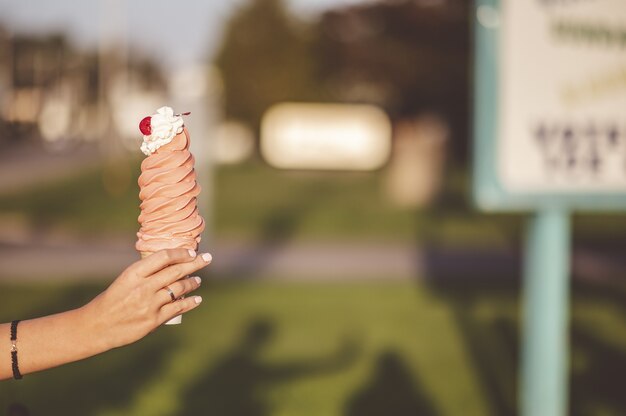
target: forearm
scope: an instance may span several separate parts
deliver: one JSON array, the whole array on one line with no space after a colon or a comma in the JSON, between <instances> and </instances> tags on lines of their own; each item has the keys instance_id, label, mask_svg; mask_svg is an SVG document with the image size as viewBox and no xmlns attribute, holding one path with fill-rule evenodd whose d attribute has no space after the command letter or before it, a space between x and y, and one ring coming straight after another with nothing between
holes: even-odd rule
<instances>
[{"instance_id":1,"label":"forearm","mask_svg":"<svg viewBox=\"0 0 626 416\"><path fill-rule=\"evenodd\" d=\"M83 307L65 312L40 318L22 321L18 324L16 345L20 373L27 374L79 360L138 341L159 326L176 316L187 312L198 306L203 299L199 296L187 297L183 296L198 288L201 280L197 277L187 279L183 278L204 267L212 260L209 253L198 255L193 251L181 248L160 251L131 265L103 292ZM11 357L11 324L0 324L0 380L9 378L13 376Z\"/></svg>"},{"instance_id":2,"label":"forearm","mask_svg":"<svg viewBox=\"0 0 626 416\"><path fill-rule=\"evenodd\" d=\"M89 357L105 351L110 348L103 342L95 322L89 317L87 306L81 308L45 317L22 321L18 324L17 339L18 361L20 372L26 374L50 368ZM10 330L10 324L1 324L0 329L0 339L5 339L3 353L0 357L0 379L12 378L11 353L10 355L11 344L9 340Z\"/></svg>"}]
</instances>

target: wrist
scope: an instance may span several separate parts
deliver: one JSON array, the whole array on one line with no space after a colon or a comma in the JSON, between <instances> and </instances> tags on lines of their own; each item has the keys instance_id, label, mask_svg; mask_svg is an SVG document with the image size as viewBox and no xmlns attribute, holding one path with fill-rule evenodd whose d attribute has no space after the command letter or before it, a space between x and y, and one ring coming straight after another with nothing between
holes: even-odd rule
<instances>
[{"instance_id":1,"label":"wrist","mask_svg":"<svg viewBox=\"0 0 626 416\"><path fill-rule=\"evenodd\" d=\"M82 328L82 332L84 337L85 345L90 345L91 353L98 354L109 350L118 346L113 343L110 334L110 325L106 322L102 313L99 312L94 299L91 302L75 310L80 321L78 327Z\"/></svg>"}]
</instances>

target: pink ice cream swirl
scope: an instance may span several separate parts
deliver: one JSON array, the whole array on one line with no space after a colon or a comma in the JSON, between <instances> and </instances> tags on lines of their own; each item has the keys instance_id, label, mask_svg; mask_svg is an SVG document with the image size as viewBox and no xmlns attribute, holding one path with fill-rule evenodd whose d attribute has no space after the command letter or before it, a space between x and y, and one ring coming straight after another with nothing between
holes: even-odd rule
<instances>
[{"instance_id":1,"label":"pink ice cream swirl","mask_svg":"<svg viewBox=\"0 0 626 416\"><path fill-rule=\"evenodd\" d=\"M141 165L141 173L138 182L140 188L141 212L138 218L141 227L137 234L136 249L141 252L153 252L168 248L186 248L196 250L200 239L200 234L205 226L204 219L199 215L197 205L197 196L201 189L196 180L196 174L194 168L194 158L189 149L189 135L186 128L168 143L160 147L143 161Z\"/></svg>"}]
</instances>

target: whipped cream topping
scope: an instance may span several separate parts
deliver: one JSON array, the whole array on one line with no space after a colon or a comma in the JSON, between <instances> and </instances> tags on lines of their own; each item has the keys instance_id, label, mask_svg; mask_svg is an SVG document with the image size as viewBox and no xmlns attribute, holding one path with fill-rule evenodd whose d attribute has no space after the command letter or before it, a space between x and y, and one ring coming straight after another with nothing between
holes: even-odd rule
<instances>
[{"instance_id":1,"label":"whipped cream topping","mask_svg":"<svg viewBox=\"0 0 626 416\"><path fill-rule=\"evenodd\" d=\"M162 146L170 143L175 136L183 131L183 126L184 124L182 116L176 115L171 107L164 106L158 109L156 114L152 115L150 120L151 134L143 136L143 142L140 149L144 154L149 156Z\"/></svg>"}]
</instances>

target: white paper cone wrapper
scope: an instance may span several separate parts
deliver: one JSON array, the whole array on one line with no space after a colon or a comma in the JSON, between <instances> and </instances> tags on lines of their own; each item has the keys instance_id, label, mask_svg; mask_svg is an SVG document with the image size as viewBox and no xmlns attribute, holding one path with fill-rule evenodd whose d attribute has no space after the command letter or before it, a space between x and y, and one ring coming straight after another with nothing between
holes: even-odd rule
<instances>
[{"instance_id":1,"label":"white paper cone wrapper","mask_svg":"<svg viewBox=\"0 0 626 416\"><path fill-rule=\"evenodd\" d=\"M165 323L165 325L174 325L181 324L182 322L182 315L178 315Z\"/></svg>"}]
</instances>

